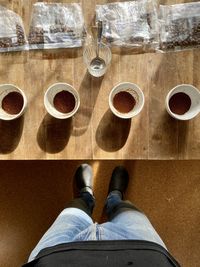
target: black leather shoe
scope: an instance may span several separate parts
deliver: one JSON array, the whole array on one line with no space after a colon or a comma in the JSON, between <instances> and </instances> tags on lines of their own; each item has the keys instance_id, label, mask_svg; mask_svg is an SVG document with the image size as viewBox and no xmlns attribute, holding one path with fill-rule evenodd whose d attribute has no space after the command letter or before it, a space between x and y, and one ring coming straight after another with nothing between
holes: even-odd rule
<instances>
[{"instance_id":1,"label":"black leather shoe","mask_svg":"<svg viewBox=\"0 0 200 267\"><path fill-rule=\"evenodd\" d=\"M81 164L76 171L75 176L76 185L80 193L83 192L89 192L92 196L93 194L93 175L91 166L87 164Z\"/></svg>"},{"instance_id":2,"label":"black leather shoe","mask_svg":"<svg viewBox=\"0 0 200 267\"><path fill-rule=\"evenodd\" d=\"M117 166L113 171L110 182L109 186L109 190L108 194L112 191L117 190L121 192L123 197L123 195L127 188L129 180L129 175L126 169L122 166Z\"/></svg>"}]
</instances>

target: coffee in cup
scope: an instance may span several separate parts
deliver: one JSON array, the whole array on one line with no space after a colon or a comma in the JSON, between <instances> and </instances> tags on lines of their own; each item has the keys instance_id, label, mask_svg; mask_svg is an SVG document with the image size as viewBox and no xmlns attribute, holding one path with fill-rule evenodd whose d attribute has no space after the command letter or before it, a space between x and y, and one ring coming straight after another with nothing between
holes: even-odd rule
<instances>
[{"instance_id":1,"label":"coffee in cup","mask_svg":"<svg viewBox=\"0 0 200 267\"><path fill-rule=\"evenodd\" d=\"M21 116L23 113L26 107L27 103L26 97L22 90L15 86L11 84L3 84L5 85L0 85L0 119L7 120L12 120L17 118Z\"/></svg>"},{"instance_id":2,"label":"coffee in cup","mask_svg":"<svg viewBox=\"0 0 200 267\"><path fill-rule=\"evenodd\" d=\"M121 91L114 96L113 100L113 104L116 110L117 110L121 113L128 113L133 110L134 106L136 105L136 101L132 94L126 91Z\"/></svg>"},{"instance_id":3,"label":"coffee in cup","mask_svg":"<svg viewBox=\"0 0 200 267\"><path fill-rule=\"evenodd\" d=\"M198 89L191 85L187 84L183 84L177 86L171 90L168 94L166 98L166 107L167 111L172 117L177 119L180 120L189 120L195 117L200 111L200 92Z\"/></svg>"},{"instance_id":4,"label":"coffee in cup","mask_svg":"<svg viewBox=\"0 0 200 267\"><path fill-rule=\"evenodd\" d=\"M47 112L54 117L60 119L66 119L73 116L77 111L80 105L80 100L78 92L70 85L65 83L59 83L52 85L46 92L44 98L44 102Z\"/></svg>"},{"instance_id":5,"label":"coffee in cup","mask_svg":"<svg viewBox=\"0 0 200 267\"><path fill-rule=\"evenodd\" d=\"M111 92L109 98L109 103L111 111L117 116L124 119L128 119L133 117L140 113L144 105L144 95L140 88L136 85L132 83L126 82L125 83L121 83L114 87Z\"/></svg>"},{"instance_id":6,"label":"coffee in cup","mask_svg":"<svg viewBox=\"0 0 200 267\"><path fill-rule=\"evenodd\" d=\"M53 103L54 103L54 106L59 112L64 113L69 113L73 111L75 107L76 103L75 98L73 94L67 91L65 91L63 90L55 95Z\"/></svg>"},{"instance_id":7,"label":"coffee in cup","mask_svg":"<svg viewBox=\"0 0 200 267\"><path fill-rule=\"evenodd\" d=\"M191 99L188 94L181 92L179 92L175 94L169 99L169 107L172 112L178 115L182 115L186 113L190 109L191 105Z\"/></svg>"}]
</instances>

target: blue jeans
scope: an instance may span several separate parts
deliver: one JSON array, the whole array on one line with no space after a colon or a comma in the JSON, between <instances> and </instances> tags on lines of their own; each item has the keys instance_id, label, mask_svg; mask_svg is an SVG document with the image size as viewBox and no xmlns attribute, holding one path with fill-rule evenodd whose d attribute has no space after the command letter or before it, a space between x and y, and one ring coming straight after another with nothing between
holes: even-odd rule
<instances>
[{"instance_id":1,"label":"blue jeans","mask_svg":"<svg viewBox=\"0 0 200 267\"><path fill-rule=\"evenodd\" d=\"M80 199L79 199L62 211L53 224L41 239L31 254L28 261L32 261L42 249L60 244L79 241L104 240L142 240L151 241L159 244L166 249L165 245L145 215L134 207L130 202L124 201L122 199L121 193L118 191L114 191L109 194L106 203L106 211L108 215L109 221L102 224L94 223L90 215L92 212L94 204L94 198L88 193L83 193ZM79 208L77 204L80 200L87 204L89 212L84 208Z\"/></svg>"}]
</instances>

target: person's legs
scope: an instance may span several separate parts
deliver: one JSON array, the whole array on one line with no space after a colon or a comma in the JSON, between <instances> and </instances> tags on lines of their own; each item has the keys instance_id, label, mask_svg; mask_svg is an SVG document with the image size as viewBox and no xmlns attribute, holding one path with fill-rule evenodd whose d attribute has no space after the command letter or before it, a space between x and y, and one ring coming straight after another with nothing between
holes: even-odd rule
<instances>
[{"instance_id":1,"label":"person's legs","mask_svg":"<svg viewBox=\"0 0 200 267\"><path fill-rule=\"evenodd\" d=\"M77 186L80 192L80 197L75 199L68 203L66 208L62 211L58 217L49 229L44 235L39 242L31 254L28 261L32 261L42 249L60 244L65 243L73 242L74 240L78 241L77 238L81 232L87 229L93 222L92 218L90 217L92 213L95 202L92 190L92 177L91 166L84 164L79 167L76 172L75 177Z\"/></svg>"},{"instance_id":2,"label":"person's legs","mask_svg":"<svg viewBox=\"0 0 200 267\"><path fill-rule=\"evenodd\" d=\"M127 239L142 240L151 241L159 244L166 248L166 247L162 240L159 236L146 216L135 207L131 202L123 200L123 194L128 184L128 174L126 170L121 167L117 167L114 171L112 176L110 185L109 192L106 203L106 211L108 216L109 222L102 225L104 235L105 236L101 238L116 239Z\"/></svg>"}]
</instances>

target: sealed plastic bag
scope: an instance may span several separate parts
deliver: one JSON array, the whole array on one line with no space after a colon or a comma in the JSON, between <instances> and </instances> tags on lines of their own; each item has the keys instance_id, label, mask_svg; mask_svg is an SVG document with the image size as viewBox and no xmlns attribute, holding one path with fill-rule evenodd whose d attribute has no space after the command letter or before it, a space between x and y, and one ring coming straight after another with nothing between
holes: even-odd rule
<instances>
[{"instance_id":1,"label":"sealed plastic bag","mask_svg":"<svg viewBox=\"0 0 200 267\"><path fill-rule=\"evenodd\" d=\"M21 17L17 14L10 10L9 10L2 6L0 6L0 52L19 51L25 50L28 48L27 43L27 41L23 24Z\"/></svg>"},{"instance_id":2,"label":"sealed plastic bag","mask_svg":"<svg viewBox=\"0 0 200 267\"><path fill-rule=\"evenodd\" d=\"M153 48L157 48L159 41L158 27L157 12L157 2L154 0L142 0L140 1L118 2L101 5L97 5L96 10L96 20L102 20L104 25L103 31L103 35L110 44L118 46L133 47L141 47L149 45Z\"/></svg>"},{"instance_id":3,"label":"sealed plastic bag","mask_svg":"<svg viewBox=\"0 0 200 267\"><path fill-rule=\"evenodd\" d=\"M165 51L168 50L179 50L198 47L200 46L200 2L189 3L179 4L167 6L160 6L159 18L160 20L160 49Z\"/></svg>"},{"instance_id":4,"label":"sealed plastic bag","mask_svg":"<svg viewBox=\"0 0 200 267\"><path fill-rule=\"evenodd\" d=\"M34 4L33 8L31 25L29 35L29 45L30 49L39 49L62 48L67 48L78 47L82 46L82 42L84 31L84 21L82 12L81 5L74 3L70 4L52 3L47 3L39 2Z\"/></svg>"}]
</instances>

